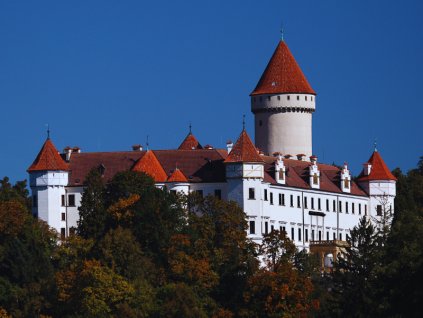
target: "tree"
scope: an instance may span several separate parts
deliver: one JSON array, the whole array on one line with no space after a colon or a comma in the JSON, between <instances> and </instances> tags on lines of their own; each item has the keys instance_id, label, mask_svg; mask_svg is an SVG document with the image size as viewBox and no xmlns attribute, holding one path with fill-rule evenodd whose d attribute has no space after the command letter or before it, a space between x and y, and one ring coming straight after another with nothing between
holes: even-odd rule
<instances>
[{"instance_id":1,"label":"tree","mask_svg":"<svg viewBox=\"0 0 423 318\"><path fill-rule=\"evenodd\" d=\"M79 212L79 218L77 232L79 235L85 238L91 238L98 239L105 233L108 216L105 206L105 189L102 177L98 169L93 169L88 174L85 181L85 188L83 194L82 193L81 206L78 208Z\"/></svg>"}]
</instances>

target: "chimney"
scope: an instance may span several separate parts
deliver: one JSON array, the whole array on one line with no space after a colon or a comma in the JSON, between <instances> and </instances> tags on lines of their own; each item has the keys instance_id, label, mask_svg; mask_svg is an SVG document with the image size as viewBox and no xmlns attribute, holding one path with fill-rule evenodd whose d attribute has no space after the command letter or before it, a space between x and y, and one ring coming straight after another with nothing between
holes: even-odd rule
<instances>
[{"instance_id":1,"label":"chimney","mask_svg":"<svg viewBox=\"0 0 423 318\"><path fill-rule=\"evenodd\" d=\"M212 146L208 144L204 146L204 149L210 150L213 149L213 146Z\"/></svg>"},{"instance_id":2,"label":"chimney","mask_svg":"<svg viewBox=\"0 0 423 318\"><path fill-rule=\"evenodd\" d=\"M63 152L65 155L65 159L68 163L69 162L72 152L72 148L68 146L64 148Z\"/></svg>"},{"instance_id":3,"label":"chimney","mask_svg":"<svg viewBox=\"0 0 423 318\"><path fill-rule=\"evenodd\" d=\"M226 144L227 148L228 155L232 150L233 146L233 142L230 140L228 140Z\"/></svg>"},{"instance_id":4,"label":"chimney","mask_svg":"<svg viewBox=\"0 0 423 318\"><path fill-rule=\"evenodd\" d=\"M286 159L290 159L292 156L293 155L287 154L283 157Z\"/></svg>"},{"instance_id":5,"label":"chimney","mask_svg":"<svg viewBox=\"0 0 423 318\"><path fill-rule=\"evenodd\" d=\"M133 152L134 151L142 151L143 149L142 145L138 144L134 145L132 147Z\"/></svg>"},{"instance_id":6,"label":"chimney","mask_svg":"<svg viewBox=\"0 0 423 318\"><path fill-rule=\"evenodd\" d=\"M317 164L317 161L318 157L314 155L313 155L309 157L311 162L313 165Z\"/></svg>"},{"instance_id":7,"label":"chimney","mask_svg":"<svg viewBox=\"0 0 423 318\"><path fill-rule=\"evenodd\" d=\"M304 160L306 156L305 154L297 154L297 159L300 161L304 161Z\"/></svg>"},{"instance_id":8,"label":"chimney","mask_svg":"<svg viewBox=\"0 0 423 318\"><path fill-rule=\"evenodd\" d=\"M366 177L367 176L371 173L372 166L371 164L367 162L368 163L364 163L363 166L363 173Z\"/></svg>"},{"instance_id":9,"label":"chimney","mask_svg":"<svg viewBox=\"0 0 423 318\"><path fill-rule=\"evenodd\" d=\"M76 147L73 147L72 152L76 153L80 153L81 151L79 147L78 146L74 146Z\"/></svg>"}]
</instances>

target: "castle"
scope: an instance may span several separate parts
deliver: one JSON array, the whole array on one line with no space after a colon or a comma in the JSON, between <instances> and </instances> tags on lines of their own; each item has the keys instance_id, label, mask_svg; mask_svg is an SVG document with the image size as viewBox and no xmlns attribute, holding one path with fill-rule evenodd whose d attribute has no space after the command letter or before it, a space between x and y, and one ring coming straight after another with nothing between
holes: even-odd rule
<instances>
[{"instance_id":1,"label":"castle","mask_svg":"<svg viewBox=\"0 0 423 318\"><path fill-rule=\"evenodd\" d=\"M142 171L150 175L158 187L187 194L196 191L200 196L213 195L225 200L234 200L245 211L249 226L248 237L259 243L263 235L273 229L284 230L300 249L309 249L312 242L344 241L362 216L378 218L388 209L393 214L396 189L396 179L391 173L376 149L365 164L359 177L353 182L347 163L340 168L319 162L312 150L312 116L316 108L316 94L311 87L285 42L281 40L251 96L251 109L255 117L255 146L244 128L235 143L227 142L227 149L217 149L209 145L202 146L190 130L177 149L165 150L145 150L139 145L134 145L132 151L110 152L83 152L78 148L67 147L60 154L48 137L36 158L28 170L33 201L33 214L45 221L65 238L76 229L79 216L78 209L84 189L84 180L90 169L97 168L107 182L118 172L125 170Z\"/></svg>"}]
</instances>

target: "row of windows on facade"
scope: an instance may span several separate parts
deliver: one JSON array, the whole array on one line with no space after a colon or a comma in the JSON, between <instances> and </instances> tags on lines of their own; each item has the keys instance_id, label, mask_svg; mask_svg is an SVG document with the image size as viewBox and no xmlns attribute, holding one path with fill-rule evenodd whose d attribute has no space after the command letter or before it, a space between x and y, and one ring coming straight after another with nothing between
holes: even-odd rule
<instances>
[{"instance_id":1,"label":"row of windows on facade","mask_svg":"<svg viewBox=\"0 0 423 318\"><path fill-rule=\"evenodd\" d=\"M319 230L317 232L317 236L314 229L311 230L311 235L309 238L309 230L304 228L304 241L306 242L319 240L317 241L323 241L323 231ZM286 226L279 226L279 231L285 232L292 241L302 241L302 228L297 228L297 236L295 236L295 228L292 226L290 236L286 231ZM264 221L264 229L263 234L268 234L275 230L274 225L271 225L269 230L269 223ZM256 226L255 221L249 221L249 234L256 235ZM330 231L326 231L326 240L329 241L330 239ZM332 239L336 241L336 233L335 230L332 234ZM338 239L341 240L343 239L342 233L338 233ZM346 240L350 237L346 234Z\"/></svg>"},{"instance_id":2,"label":"row of windows on facade","mask_svg":"<svg viewBox=\"0 0 423 318\"><path fill-rule=\"evenodd\" d=\"M272 206L274 203L273 192L268 192L268 190L264 188L264 201L268 201ZM343 203L340 199L338 202L338 211L336 209L336 200L332 200L332 211L335 212L343 212ZM278 202L280 206L285 206L285 194L279 192L278 197ZM255 188L249 188L249 200L255 200ZM350 213L350 202L345 201L345 213ZM311 197L310 200L311 205L310 209L315 209L315 198ZM290 206L294 208L294 195L290 194ZM329 212L330 210L330 200L326 198L326 211ZM301 209L301 196L297 196L297 207ZM308 197L304 196L304 208L308 209ZM355 209L356 205L353 201L351 204L351 212L355 215ZM317 209L321 211L321 200L319 197L317 200ZM360 202L358 205L358 212L361 216L362 212L362 205ZM368 205L364 204L364 214L367 215L367 206ZM379 211L377 207L379 216Z\"/></svg>"},{"instance_id":3,"label":"row of windows on facade","mask_svg":"<svg viewBox=\"0 0 423 318\"><path fill-rule=\"evenodd\" d=\"M272 96L267 96L267 100L271 102ZM277 95L277 100L281 100L281 96L279 95ZM299 95L295 96L297 97L297 101L301 100ZM261 95L259 98L260 103L263 99L263 98ZM290 95L286 95L287 98L285 99L290 100ZM308 100L308 96L306 95L305 97L305 101L307 101ZM310 100L313 101L313 96L310 96ZM256 102L256 97L253 97L253 101Z\"/></svg>"}]
</instances>

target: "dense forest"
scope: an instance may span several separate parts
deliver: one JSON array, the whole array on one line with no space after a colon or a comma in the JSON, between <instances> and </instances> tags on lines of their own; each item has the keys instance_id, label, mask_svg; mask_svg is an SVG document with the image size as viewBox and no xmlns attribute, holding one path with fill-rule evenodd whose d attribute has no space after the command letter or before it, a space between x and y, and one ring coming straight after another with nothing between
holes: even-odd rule
<instances>
[{"instance_id":1,"label":"dense forest","mask_svg":"<svg viewBox=\"0 0 423 318\"><path fill-rule=\"evenodd\" d=\"M275 231L266 236L262 245L258 246L247 239L245 214L235 203L221 201L213 197L201 198L194 196L185 197L175 193L156 188L152 179L145 174L134 172L119 173L105 185L98 170L91 171L86 180L86 189L83 195L77 234L62 241L45 223L31 216L26 182L18 182L13 186L6 177L0 181L0 317L415 317L419 316L420 302L423 297L423 211L423 156L416 168L404 174L399 168L392 171L398 179L395 215L389 228L370 223L364 219L351 232L345 254L336 261L332 273L322 274L314 257L297 249L285 234Z\"/></svg>"}]
</instances>

